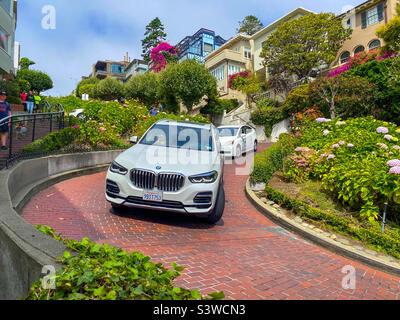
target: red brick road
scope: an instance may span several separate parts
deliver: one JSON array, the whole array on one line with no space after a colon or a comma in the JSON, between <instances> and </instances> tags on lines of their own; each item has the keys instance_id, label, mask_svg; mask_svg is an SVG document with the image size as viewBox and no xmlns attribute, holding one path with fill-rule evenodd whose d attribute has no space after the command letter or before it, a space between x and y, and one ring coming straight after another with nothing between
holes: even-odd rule
<instances>
[{"instance_id":1,"label":"red brick road","mask_svg":"<svg viewBox=\"0 0 400 320\"><path fill-rule=\"evenodd\" d=\"M236 164L225 165L225 179L226 207L223 219L215 226L204 224L200 220L185 216L166 213L139 211L130 211L123 215L116 215L104 198L105 173L101 173L74 179L60 183L42 192L32 199L23 211L22 216L32 224L49 225L68 238L80 239L87 236L98 243L107 243L132 251L139 251L152 257L154 262L163 261L166 265L175 262L186 267L181 277L175 281L177 285L192 289L197 287L204 294L223 289L228 299L399 299L399 278L375 270L339 256L307 242L275 225L261 214L248 202L243 191L247 176L236 175ZM354 266L356 271L356 289L346 290L342 288L342 280L347 275L341 272L345 265Z\"/></svg>"}]
</instances>

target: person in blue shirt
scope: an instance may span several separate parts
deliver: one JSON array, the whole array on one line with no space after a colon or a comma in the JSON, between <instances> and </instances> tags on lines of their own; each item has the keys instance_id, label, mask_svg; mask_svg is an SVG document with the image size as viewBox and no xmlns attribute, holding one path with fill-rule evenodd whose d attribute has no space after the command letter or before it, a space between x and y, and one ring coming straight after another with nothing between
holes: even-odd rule
<instances>
[{"instance_id":1,"label":"person in blue shirt","mask_svg":"<svg viewBox=\"0 0 400 320\"><path fill-rule=\"evenodd\" d=\"M149 113L149 116L158 116L156 115L160 112L157 110L157 106L155 103L152 107L152 108Z\"/></svg>"},{"instance_id":2,"label":"person in blue shirt","mask_svg":"<svg viewBox=\"0 0 400 320\"><path fill-rule=\"evenodd\" d=\"M0 92L0 121L5 118L9 116L11 116L11 108L8 102L6 102L6 98L7 96L6 92ZM0 126L1 144L1 150L7 150L6 141L6 136L9 129L10 123L11 122L8 122Z\"/></svg>"}]
</instances>

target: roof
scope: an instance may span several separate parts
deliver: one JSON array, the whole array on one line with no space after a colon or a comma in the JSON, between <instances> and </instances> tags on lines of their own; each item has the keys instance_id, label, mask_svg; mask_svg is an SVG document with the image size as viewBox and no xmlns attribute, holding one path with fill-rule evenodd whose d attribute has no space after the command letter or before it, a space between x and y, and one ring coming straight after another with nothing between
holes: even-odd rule
<instances>
[{"instance_id":1,"label":"roof","mask_svg":"<svg viewBox=\"0 0 400 320\"><path fill-rule=\"evenodd\" d=\"M252 38L253 39L257 38L263 34L272 30L278 25L291 19L291 17L298 14L302 14L307 15L307 14L316 13L302 7L298 7L287 14L278 19L262 29L253 35Z\"/></svg>"},{"instance_id":2,"label":"roof","mask_svg":"<svg viewBox=\"0 0 400 320\"><path fill-rule=\"evenodd\" d=\"M238 41L243 40L252 40L273 29L278 25L288 20L294 15L296 15L302 13L305 15L307 14L314 13L314 12L304 8L300 7L298 7L292 11L262 29L256 33L254 35L250 36L244 33L240 33L230 39L224 44L216 50L212 52L206 57L205 56L205 60L209 60L209 59L225 49L229 46Z\"/></svg>"}]
</instances>

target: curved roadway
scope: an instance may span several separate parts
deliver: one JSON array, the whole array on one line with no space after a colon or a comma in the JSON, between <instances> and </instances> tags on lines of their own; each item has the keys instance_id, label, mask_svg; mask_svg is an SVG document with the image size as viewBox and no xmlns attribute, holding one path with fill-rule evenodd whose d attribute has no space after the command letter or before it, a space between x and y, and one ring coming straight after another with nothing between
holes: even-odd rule
<instances>
[{"instance_id":1,"label":"curved roadway","mask_svg":"<svg viewBox=\"0 0 400 320\"><path fill-rule=\"evenodd\" d=\"M59 183L36 195L23 210L22 215L27 221L35 225L39 224L51 226L58 232L71 239L79 239L87 237L99 243L108 243L130 251L139 251L152 257L153 262L163 261L167 266L174 262L186 267L181 276L175 281L176 285L192 289L197 288L204 294L223 289L228 299L399 299L399 278L375 270L339 256L310 243L274 224L255 209L247 200L244 193L244 187L248 175L237 175L240 165L228 163L225 167L225 181L226 205L223 219L215 226L206 225L200 220L186 216L167 213L139 211L129 211L124 214L117 215L105 200L104 191L105 172L77 178ZM343 268L349 265L355 268L355 289L343 289L346 274L342 272ZM262 145L259 149L265 149L269 145Z\"/></svg>"}]
</instances>

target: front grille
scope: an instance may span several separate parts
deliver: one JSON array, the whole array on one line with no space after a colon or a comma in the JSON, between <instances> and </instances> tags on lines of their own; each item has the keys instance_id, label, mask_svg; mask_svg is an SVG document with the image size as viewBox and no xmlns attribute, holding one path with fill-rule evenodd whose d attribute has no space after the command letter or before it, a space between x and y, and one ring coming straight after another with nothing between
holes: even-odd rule
<instances>
[{"instance_id":1,"label":"front grille","mask_svg":"<svg viewBox=\"0 0 400 320\"><path fill-rule=\"evenodd\" d=\"M131 173L131 180L134 186L141 189L151 190L157 187L160 191L173 192L177 192L183 187L185 179L183 175L172 173L161 173L157 175L153 172L139 169L134 169Z\"/></svg>"},{"instance_id":2,"label":"front grille","mask_svg":"<svg viewBox=\"0 0 400 320\"><path fill-rule=\"evenodd\" d=\"M185 177L181 175L177 174L168 174L160 173L158 176L158 182L157 180L158 189L164 191L171 192L175 192L181 189L184 183Z\"/></svg>"},{"instance_id":3,"label":"front grille","mask_svg":"<svg viewBox=\"0 0 400 320\"><path fill-rule=\"evenodd\" d=\"M114 182L110 180L107 180L106 183L106 188L107 192L109 192L113 194L119 194L120 192L120 190L117 184Z\"/></svg>"},{"instance_id":4,"label":"front grille","mask_svg":"<svg viewBox=\"0 0 400 320\"><path fill-rule=\"evenodd\" d=\"M143 170L138 170L136 169L131 171L131 180L134 186L138 188L149 190L150 190L154 189L155 185L156 176L154 172L147 171Z\"/></svg>"},{"instance_id":5,"label":"front grille","mask_svg":"<svg viewBox=\"0 0 400 320\"><path fill-rule=\"evenodd\" d=\"M182 209L185 207L184 206L181 202L164 200L165 201L159 202L147 201L142 199L141 197L136 197L130 196L125 200L129 203L141 205L151 206L158 207L162 207L170 209Z\"/></svg>"}]
</instances>

